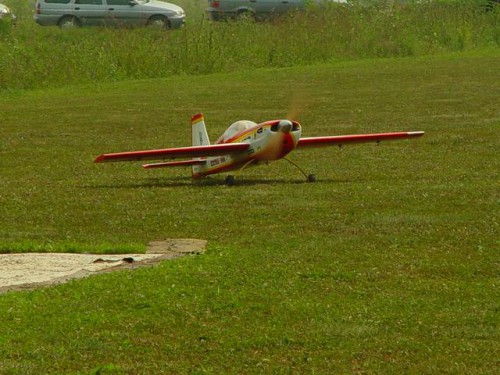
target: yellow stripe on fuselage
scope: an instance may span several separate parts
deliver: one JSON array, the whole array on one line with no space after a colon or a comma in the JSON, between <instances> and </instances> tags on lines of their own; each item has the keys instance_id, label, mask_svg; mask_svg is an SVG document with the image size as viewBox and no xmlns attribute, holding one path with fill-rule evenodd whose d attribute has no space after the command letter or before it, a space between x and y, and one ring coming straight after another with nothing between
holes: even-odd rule
<instances>
[{"instance_id":1,"label":"yellow stripe on fuselage","mask_svg":"<svg viewBox=\"0 0 500 375\"><path fill-rule=\"evenodd\" d=\"M258 125L260 126L255 126L249 129L245 130L241 133L239 133L225 141L222 143L236 143L241 142L245 140L245 138L251 137L254 138L253 136L257 133L258 130L262 128L263 129L268 128L271 126L262 125Z\"/></svg>"}]
</instances>

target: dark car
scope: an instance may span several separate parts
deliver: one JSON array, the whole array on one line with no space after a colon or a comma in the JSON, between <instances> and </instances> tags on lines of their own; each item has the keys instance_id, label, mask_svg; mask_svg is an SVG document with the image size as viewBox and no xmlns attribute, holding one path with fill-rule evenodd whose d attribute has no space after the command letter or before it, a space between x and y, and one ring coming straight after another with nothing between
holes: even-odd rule
<instances>
[{"instance_id":1,"label":"dark car","mask_svg":"<svg viewBox=\"0 0 500 375\"><path fill-rule=\"evenodd\" d=\"M265 19L273 16L282 14L294 9L301 9L305 8L307 4L311 2L310 0L208 0L209 7L205 10L212 20L219 20L231 18L236 19L250 18L253 19ZM347 4L348 0L316 0L318 4L323 2Z\"/></svg>"}]
</instances>

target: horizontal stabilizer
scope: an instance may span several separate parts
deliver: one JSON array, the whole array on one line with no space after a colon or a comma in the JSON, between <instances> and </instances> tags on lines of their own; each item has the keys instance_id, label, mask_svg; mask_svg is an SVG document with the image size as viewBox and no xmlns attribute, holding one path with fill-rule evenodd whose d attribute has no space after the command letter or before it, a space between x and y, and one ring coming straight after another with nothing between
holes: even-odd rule
<instances>
[{"instance_id":1,"label":"horizontal stabilizer","mask_svg":"<svg viewBox=\"0 0 500 375\"><path fill-rule=\"evenodd\" d=\"M300 139L296 148L313 147L323 147L337 145L353 144L357 143L378 142L392 140L397 140L401 139L419 137L424 135L424 131L415 131L411 132L395 132L387 133L365 134L353 135L333 136L311 137L305 137Z\"/></svg>"},{"instance_id":2,"label":"horizontal stabilizer","mask_svg":"<svg viewBox=\"0 0 500 375\"><path fill-rule=\"evenodd\" d=\"M247 143L230 143L226 144L222 144L186 147L177 148L161 149L138 151L103 154L95 159L96 163L104 162L127 161L152 160L201 157L216 156L221 156L246 151L251 146Z\"/></svg>"},{"instance_id":3,"label":"horizontal stabilizer","mask_svg":"<svg viewBox=\"0 0 500 375\"><path fill-rule=\"evenodd\" d=\"M143 168L148 169L167 167L176 167L189 166L198 165L206 163L206 160L201 160L197 159L199 160L188 160L182 161L166 162L147 164L143 165Z\"/></svg>"}]
</instances>

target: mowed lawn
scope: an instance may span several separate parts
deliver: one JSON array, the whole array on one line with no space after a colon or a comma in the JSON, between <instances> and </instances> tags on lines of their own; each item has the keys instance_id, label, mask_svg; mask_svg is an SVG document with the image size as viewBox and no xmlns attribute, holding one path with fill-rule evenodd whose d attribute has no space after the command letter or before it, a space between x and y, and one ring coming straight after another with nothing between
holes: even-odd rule
<instances>
[{"instance_id":1,"label":"mowed lawn","mask_svg":"<svg viewBox=\"0 0 500 375\"><path fill-rule=\"evenodd\" d=\"M90 374L211 373L215 374L296 373L492 374L498 372L499 268L499 142L500 53L493 51L422 58L368 60L307 67L107 84L39 91L8 93L0 96L0 249L4 252L49 251L96 252L143 251L148 241L169 238L199 238L209 240L205 255L184 258L143 269L105 274L48 288L0 295L0 374ZM299 171L284 161L244 171L231 188L223 185L223 174L192 185L189 169L143 170L138 163L93 164L93 159L100 153L190 145L190 115L203 111L211 138L215 140L231 122L244 118L258 122L293 115L303 126L303 136L332 135L423 129L427 135L416 140L297 151L290 157L308 172L316 174L318 183L305 183Z\"/></svg>"}]
</instances>

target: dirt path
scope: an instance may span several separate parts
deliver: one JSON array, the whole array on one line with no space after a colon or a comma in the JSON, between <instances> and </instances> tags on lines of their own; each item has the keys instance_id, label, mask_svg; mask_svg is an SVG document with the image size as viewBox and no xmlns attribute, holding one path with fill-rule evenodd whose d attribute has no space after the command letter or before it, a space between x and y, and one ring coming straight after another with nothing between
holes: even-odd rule
<instances>
[{"instance_id":1,"label":"dirt path","mask_svg":"<svg viewBox=\"0 0 500 375\"><path fill-rule=\"evenodd\" d=\"M85 277L99 273L123 269L129 269L156 264L161 261L171 259L190 254L199 254L205 251L206 241L189 239L171 239L169 240L155 241L150 243L145 254L118 254L108 255L86 254L44 253L0 254L0 293L10 290L18 290L29 289L64 282L71 279Z\"/></svg>"}]
</instances>

